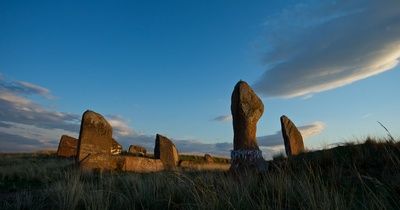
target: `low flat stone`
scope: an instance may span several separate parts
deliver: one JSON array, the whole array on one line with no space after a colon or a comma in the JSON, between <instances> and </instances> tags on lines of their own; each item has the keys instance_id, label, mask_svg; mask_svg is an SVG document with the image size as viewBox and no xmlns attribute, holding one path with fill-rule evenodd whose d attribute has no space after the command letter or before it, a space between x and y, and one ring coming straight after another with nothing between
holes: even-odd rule
<instances>
[{"instance_id":1,"label":"low flat stone","mask_svg":"<svg viewBox=\"0 0 400 210\"><path fill-rule=\"evenodd\" d=\"M154 159L142 157L126 156L124 158L124 164L122 170L125 171L135 172L139 173L143 173L156 172L164 170L164 166L161 160L159 159Z\"/></svg>"},{"instance_id":2,"label":"low flat stone","mask_svg":"<svg viewBox=\"0 0 400 210\"><path fill-rule=\"evenodd\" d=\"M300 132L295 125L289 118L284 115L280 117L281 124L282 134L284 141L285 148L287 156L297 155L303 152L304 150L304 145L302 136Z\"/></svg>"},{"instance_id":3,"label":"low flat stone","mask_svg":"<svg viewBox=\"0 0 400 210\"><path fill-rule=\"evenodd\" d=\"M57 152L57 156L61 157L65 157L69 158L72 157L76 157L77 153L78 140L77 139L67 135L62 135L60 140Z\"/></svg>"},{"instance_id":4,"label":"low flat stone","mask_svg":"<svg viewBox=\"0 0 400 210\"><path fill-rule=\"evenodd\" d=\"M86 171L121 171L123 170L124 162L124 157L120 156L114 156L110 154L92 154L94 155L87 156L87 158L81 160L79 164L81 170Z\"/></svg>"}]
</instances>

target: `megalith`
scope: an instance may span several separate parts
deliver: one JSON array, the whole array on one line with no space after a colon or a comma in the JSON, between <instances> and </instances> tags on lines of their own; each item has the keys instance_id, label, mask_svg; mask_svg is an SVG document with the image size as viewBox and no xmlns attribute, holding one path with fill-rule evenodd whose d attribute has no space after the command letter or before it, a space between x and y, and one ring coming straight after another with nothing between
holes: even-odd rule
<instances>
[{"instance_id":1,"label":"megalith","mask_svg":"<svg viewBox=\"0 0 400 210\"><path fill-rule=\"evenodd\" d=\"M262 156L262 153L258 146L256 138L257 123L264 111L264 106L261 100L247 83L243 81L239 81L234 88L231 99L231 111L233 119L233 126L234 134L233 145L234 147L231 153L231 169L234 170L245 168L254 168L260 171L267 170L267 166Z\"/></svg>"},{"instance_id":2,"label":"megalith","mask_svg":"<svg viewBox=\"0 0 400 210\"><path fill-rule=\"evenodd\" d=\"M85 168L99 168L101 169L104 165L104 168L108 169L113 167L115 161L112 161L111 152L113 144L112 133L112 127L103 116L95 112L88 110L83 114L81 122L81 127L78 142L77 162Z\"/></svg>"},{"instance_id":3,"label":"megalith","mask_svg":"<svg viewBox=\"0 0 400 210\"><path fill-rule=\"evenodd\" d=\"M179 157L178 152L174 144L166 137L159 134L156 135L156 136L154 152L154 158L159 159L161 160L164 165L165 169L173 169L177 166L179 161Z\"/></svg>"},{"instance_id":4,"label":"megalith","mask_svg":"<svg viewBox=\"0 0 400 210\"><path fill-rule=\"evenodd\" d=\"M297 155L304 151L304 145L302 136L300 132L297 128L296 126L287 116L283 115L280 119L281 123L282 136L284 141L285 149L287 156Z\"/></svg>"},{"instance_id":5,"label":"megalith","mask_svg":"<svg viewBox=\"0 0 400 210\"><path fill-rule=\"evenodd\" d=\"M67 135L62 135L60 140L57 152L57 156L61 157L65 157L69 158L72 157L76 157L77 153L77 149L78 141L77 139Z\"/></svg>"},{"instance_id":6,"label":"megalith","mask_svg":"<svg viewBox=\"0 0 400 210\"><path fill-rule=\"evenodd\" d=\"M112 137L112 141L111 154L114 155L118 155L122 153L122 145L121 145L113 138Z\"/></svg>"}]
</instances>

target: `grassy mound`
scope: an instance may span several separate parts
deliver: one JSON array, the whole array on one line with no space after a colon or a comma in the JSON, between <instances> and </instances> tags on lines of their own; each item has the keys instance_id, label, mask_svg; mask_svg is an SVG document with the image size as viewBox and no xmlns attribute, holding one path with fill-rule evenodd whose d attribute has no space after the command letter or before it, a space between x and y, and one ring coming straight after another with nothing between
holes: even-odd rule
<instances>
[{"instance_id":1,"label":"grassy mound","mask_svg":"<svg viewBox=\"0 0 400 210\"><path fill-rule=\"evenodd\" d=\"M73 160L61 159L49 154L33 154L1 155L0 162L0 209L164 209L168 208L177 209L361 209L400 209L400 143L367 140L364 144L339 146L331 149L306 153L290 158L280 158L269 162L270 172L262 174L252 173L245 173L240 176L224 172L167 172L148 174L118 173L83 173L73 166Z\"/></svg>"}]
</instances>

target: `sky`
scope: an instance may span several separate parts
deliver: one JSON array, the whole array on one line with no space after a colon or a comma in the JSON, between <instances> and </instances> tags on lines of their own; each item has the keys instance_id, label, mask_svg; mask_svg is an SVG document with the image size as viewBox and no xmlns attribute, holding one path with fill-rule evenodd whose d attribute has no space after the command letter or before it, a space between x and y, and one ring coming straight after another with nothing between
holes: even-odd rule
<instances>
[{"instance_id":1,"label":"sky","mask_svg":"<svg viewBox=\"0 0 400 210\"><path fill-rule=\"evenodd\" d=\"M0 1L0 152L25 152L56 149L62 133L78 137L81 114L89 108L105 116L114 129L114 137L126 148L132 144L140 144L152 152L156 133L172 138L180 152L228 156L232 148L233 132L230 111L230 98L235 84L240 80L248 82L262 99L266 110L257 127L258 142L266 159L283 150L279 116L286 115L298 126L303 136L306 148L313 150L348 141L359 141L368 136L386 137L387 133L377 122L381 122L397 139L400 135L399 111L400 69L398 64L400 50L400 0L360 0L318 1L314 0L238 1Z\"/></svg>"}]
</instances>

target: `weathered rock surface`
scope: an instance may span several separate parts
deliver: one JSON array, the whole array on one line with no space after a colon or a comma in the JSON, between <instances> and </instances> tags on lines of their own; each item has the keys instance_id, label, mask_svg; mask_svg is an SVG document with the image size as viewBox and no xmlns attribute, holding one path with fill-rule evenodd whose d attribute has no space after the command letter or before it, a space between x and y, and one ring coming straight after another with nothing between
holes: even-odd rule
<instances>
[{"instance_id":1,"label":"weathered rock surface","mask_svg":"<svg viewBox=\"0 0 400 210\"><path fill-rule=\"evenodd\" d=\"M264 106L261 100L247 83L243 81L239 81L236 85L232 94L231 101L231 111L233 119L234 139L234 150L259 150L257 143L256 138L257 123L264 111Z\"/></svg>"},{"instance_id":2,"label":"weathered rock surface","mask_svg":"<svg viewBox=\"0 0 400 210\"><path fill-rule=\"evenodd\" d=\"M141 146L135 145L130 145L128 152L131 154L138 156L146 156L147 154L147 152L145 148Z\"/></svg>"},{"instance_id":3,"label":"weathered rock surface","mask_svg":"<svg viewBox=\"0 0 400 210\"><path fill-rule=\"evenodd\" d=\"M256 138L257 123L264 111L264 106L261 100L247 83L243 81L239 81L234 88L231 99L231 111L233 119L234 141L234 149L231 153L231 170L237 172L256 169L258 171L265 171L269 168L266 162L262 157L262 153L258 146Z\"/></svg>"},{"instance_id":4,"label":"weathered rock surface","mask_svg":"<svg viewBox=\"0 0 400 210\"><path fill-rule=\"evenodd\" d=\"M57 156L61 157L65 157L69 158L72 157L76 157L77 153L77 149L78 141L76 138L71 137L67 135L62 135L60 140L57 152Z\"/></svg>"},{"instance_id":5,"label":"weathered rock surface","mask_svg":"<svg viewBox=\"0 0 400 210\"><path fill-rule=\"evenodd\" d=\"M112 143L111 154L114 155L118 155L122 153L122 147L116 140L112 138Z\"/></svg>"},{"instance_id":6,"label":"weathered rock surface","mask_svg":"<svg viewBox=\"0 0 400 210\"><path fill-rule=\"evenodd\" d=\"M284 141L285 148L287 156L296 155L297 155L304 151L304 145L302 136L300 132L295 125L289 118L284 115L280 117L281 124L282 134Z\"/></svg>"},{"instance_id":7,"label":"weathered rock surface","mask_svg":"<svg viewBox=\"0 0 400 210\"><path fill-rule=\"evenodd\" d=\"M214 160L211 155L207 154L205 154L204 157L205 162L208 163L213 163L214 161Z\"/></svg>"},{"instance_id":8,"label":"weathered rock surface","mask_svg":"<svg viewBox=\"0 0 400 210\"><path fill-rule=\"evenodd\" d=\"M136 172L141 173L156 172L164 170L164 166L161 160L159 159L154 159L142 157L141 157L128 156L124 157L124 164L122 170L125 171Z\"/></svg>"},{"instance_id":9,"label":"weathered rock surface","mask_svg":"<svg viewBox=\"0 0 400 210\"><path fill-rule=\"evenodd\" d=\"M104 154L96 153L98 154L93 154L88 156L82 160L79 164L81 170L86 171L91 171L95 170L100 171L117 171L115 170L121 171L123 170L124 162L124 157L122 156L116 156L109 154Z\"/></svg>"},{"instance_id":10,"label":"weathered rock surface","mask_svg":"<svg viewBox=\"0 0 400 210\"><path fill-rule=\"evenodd\" d=\"M168 169L172 169L176 167L177 166L179 161L179 157L178 152L174 144L167 137L157 134L156 136L154 152L154 156L156 159L160 159L164 165L164 167Z\"/></svg>"},{"instance_id":11,"label":"weathered rock surface","mask_svg":"<svg viewBox=\"0 0 400 210\"><path fill-rule=\"evenodd\" d=\"M107 164L105 158L111 155L111 149L113 144L112 133L112 128L111 126L102 115L89 110L84 113L82 117L80 133L78 141L78 147L77 160L80 164L84 159L90 159L90 163L97 161L99 161L98 165L101 165L104 158L104 166L106 167ZM82 166L86 165L82 163ZM89 157L94 156L96 157Z\"/></svg>"}]
</instances>

